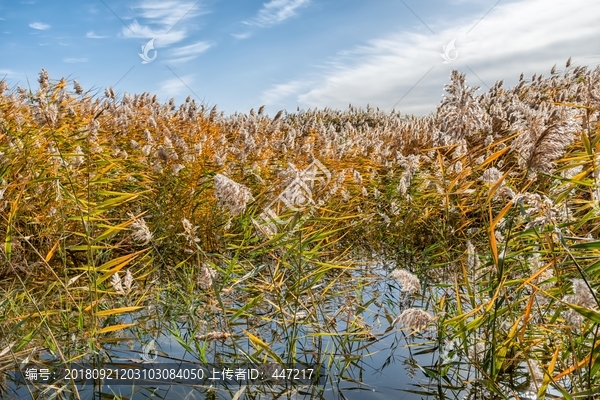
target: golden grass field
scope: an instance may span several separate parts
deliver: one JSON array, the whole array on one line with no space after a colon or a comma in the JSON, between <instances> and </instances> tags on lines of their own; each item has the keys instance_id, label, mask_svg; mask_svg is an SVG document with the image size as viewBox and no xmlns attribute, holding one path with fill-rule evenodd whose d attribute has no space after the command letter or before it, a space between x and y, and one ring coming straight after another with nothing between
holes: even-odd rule
<instances>
[{"instance_id":1,"label":"golden grass field","mask_svg":"<svg viewBox=\"0 0 600 400\"><path fill-rule=\"evenodd\" d=\"M596 289L600 283L600 68L574 67L568 61L565 70L521 80L509 89L499 82L480 96L466 84L464 75L454 70L437 109L425 118L374 109L283 111L270 118L262 108L227 116L188 98L184 104L162 103L149 93L116 95L111 87L103 95L86 91L75 81L51 80L43 69L36 88L11 88L2 80L0 86L0 371L41 346L65 362L97 351L105 339L129 330L137 323L114 318L149 307L159 290L176 290L198 296L211 324L202 338L243 334L262 355L274 360L281 357L270 343L248 328L236 331L233 322L244 316L256 316L266 303L278 305L269 318L306 318L337 319L312 307L298 307L299 298L325 299L339 294L338 286L352 282L365 263L384 260L396 268L383 272L408 292L411 307L386 315L389 324L416 334L428 325L440 353L471 365L494 398L508 398L500 383L516 368L526 372L528 389L541 399L550 388L566 398L595 398L600 396L600 313ZM437 377L450 377L456 363L441 359L432 370ZM372 333L356 316L346 319L346 332ZM85 344L75 350L63 345L61 335L75 335ZM277 219L264 220L268 209Z\"/></svg>"}]
</instances>

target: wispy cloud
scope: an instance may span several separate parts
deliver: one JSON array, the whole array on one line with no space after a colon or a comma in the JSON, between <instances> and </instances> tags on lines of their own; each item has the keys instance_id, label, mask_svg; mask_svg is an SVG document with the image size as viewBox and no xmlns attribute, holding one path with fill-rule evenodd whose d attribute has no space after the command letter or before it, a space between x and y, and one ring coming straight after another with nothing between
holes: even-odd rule
<instances>
[{"instance_id":1,"label":"wispy cloud","mask_svg":"<svg viewBox=\"0 0 600 400\"><path fill-rule=\"evenodd\" d=\"M263 6L252 20L243 22L246 23L244 24L262 27L267 27L281 23L290 18L296 15L299 8L307 6L310 2L310 0L272 0L267 3L264 3Z\"/></svg>"},{"instance_id":2,"label":"wispy cloud","mask_svg":"<svg viewBox=\"0 0 600 400\"><path fill-rule=\"evenodd\" d=\"M296 80L285 83L274 85L273 87L265 91L261 96L261 100L268 105L274 105L291 96L296 95L301 91L311 86L311 82L304 80Z\"/></svg>"},{"instance_id":3,"label":"wispy cloud","mask_svg":"<svg viewBox=\"0 0 600 400\"><path fill-rule=\"evenodd\" d=\"M170 27L173 27L185 18L192 18L199 15L207 14L208 11L201 9L197 1L189 1L191 2L176 0L165 1L161 0L144 0L139 6L133 7L140 10L139 14L143 18L149 19L156 23Z\"/></svg>"},{"instance_id":4,"label":"wispy cloud","mask_svg":"<svg viewBox=\"0 0 600 400\"><path fill-rule=\"evenodd\" d=\"M88 58L63 58L63 62L70 63L83 63L88 62Z\"/></svg>"},{"instance_id":5,"label":"wispy cloud","mask_svg":"<svg viewBox=\"0 0 600 400\"><path fill-rule=\"evenodd\" d=\"M180 78L174 77L160 82L158 92L162 96L171 97L175 97L186 93L191 94L188 86L192 84L194 80L194 75L187 75Z\"/></svg>"},{"instance_id":6,"label":"wispy cloud","mask_svg":"<svg viewBox=\"0 0 600 400\"><path fill-rule=\"evenodd\" d=\"M101 39L109 37L107 36L103 36L95 34L94 31L90 31L86 33L86 37L88 38L97 39Z\"/></svg>"},{"instance_id":7,"label":"wispy cloud","mask_svg":"<svg viewBox=\"0 0 600 400\"><path fill-rule=\"evenodd\" d=\"M34 22L29 24L29 27L38 30L46 30L50 29L50 25L44 23L38 22Z\"/></svg>"},{"instance_id":8,"label":"wispy cloud","mask_svg":"<svg viewBox=\"0 0 600 400\"><path fill-rule=\"evenodd\" d=\"M129 28L123 28L123 36L126 38L141 38L145 39L152 38L156 38L155 45L157 47L163 47L175 43L177 43L183 40L188 36L186 30L173 30L169 31L169 28L156 29L146 26L140 25L135 19L129 26Z\"/></svg>"},{"instance_id":9,"label":"wispy cloud","mask_svg":"<svg viewBox=\"0 0 600 400\"><path fill-rule=\"evenodd\" d=\"M322 107L326 106L344 108L350 103L358 105L371 104L390 108L406 95L406 97L396 108L404 112L423 114L434 110L443 92L443 84L447 83L451 68L466 72L469 85L482 87L491 86L496 80L513 78L515 82L521 72L529 73L547 71L556 63L563 64L572 55L574 63L580 60L587 64L585 57L594 52L595 39L600 37L600 28L594 16L600 12L600 4L595 0L584 0L576 7L558 0L524 0L519 2L501 3L470 33L466 34L480 16L474 15L469 19L454 21L451 28L446 21L440 21L434 29L437 35L401 32L368 42L338 55L330 62L322 66L319 76L308 88L300 85L297 79L277 85L263 93L264 98L273 101L285 95L308 107ZM440 55L443 46L456 37L456 47L459 53L457 60L449 64L443 64ZM511 21L511 31L506 31L506 21Z\"/></svg>"},{"instance_id":10,"label":"wispy cloud","mask_svg":"<svg viewBox=\"0 0 600 400\"><path fill-rule=\"evenodd\" d=\"M12 70L8 69L0 69L0 79L2 79L6 76L9 77L13 77L19 75L18 73Z\"/></svg>"},{"instance_id":11,"label":"wispy cloud","mask_svg":"<svg viewBox=\"0 0 600 400\"><path fill-rule=\"evenodd\" d=\"M214 45L211 42L201 41L200 42L194 43L190 45L175 48L169 52L171 57L175 57L169 62L178 64L186 62L196 58Z\"/></svg>"},{"instance_id":12,"label":"wispy cloud","mask_svg":"<svg viewBox=\"0 0 600 400\"><path fill-rule=\"evenodd\" d=\"M194 17L208 13L208 11L200 9L198 2L191 2L176 0L163 1L159 0L144 0L139 5L134 7L136 16L146 20L147 24L142 26L135 18L128 27L124 27L122 31L124 37L129 38L155 38L157 47L165 46L182 41L189 36L188 30L185 23L191 21Z\"/></svg>"},{"instance_id":13,"label":"wispy cloud","mask_svg":"<svg viewBox=\"0 0 600 400\"><path fill-rule=\"evenodd\" d=\"M244 32L246 33L234 34L230 34L235 38L241 40L249 38L252 34L249 32Z\"/></svg>"}]
</instances>

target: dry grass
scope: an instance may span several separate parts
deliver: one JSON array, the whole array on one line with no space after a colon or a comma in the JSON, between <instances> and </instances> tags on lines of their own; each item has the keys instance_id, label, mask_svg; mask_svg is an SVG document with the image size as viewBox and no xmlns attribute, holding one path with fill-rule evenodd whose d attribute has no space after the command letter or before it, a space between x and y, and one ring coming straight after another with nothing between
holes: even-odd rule
<instances>
[{"instance_id":1,"label":"dry grass","mask_svg":"<svg viewBox=\"0 0 600 400\"><path fill-rule=\"evenodd\" d=\"M0 268L6 286L32 288L39 279L51 283L52 291L26 292L10 301L10 310L0 321L2 335L26 334L31 325L15 327L16 320L77 308L88 313L81 323L89 337L127 327L105 324L103 317L121 313L143 304L142 284L157 274L173 278L183 265L192 265L202 274L202 288L235 286L234 276L244 276L266 261L275 268L261 290L280 290L285 281L297 292L307 281L374 255L400 264L432 285L442 280L454 286L444 296L425 290L439 315L440 345L457 340L465 355L482 338L492 344L471 360L493 384L514 360L537 360L547 373L534 389L542 394L550 384L564 393L591 390L598 381L598 327L600 323L597 300L588 289L598 287L600 184L600 68L567 67L564 73L539 76L507 89L500 82L478 97L456 70L452 73L445 98L433 114L420 118L372 109L311 110L269 118L263 112L225 116L215 108L206 110L189 97L183 105L163 104L148 93L118 96L108 87L103 99L84 91L75 81L71 91L66 80L53 81L42 71L37 89L9 88L3 80L0 85L0 236L4 239ZM280 203L274 209L283 221L276 234L258 230L252 222L316 159L331 173L330 181L316 182L310 193L310 205L289 213ZM286 259L286 251L300 243L299 254L311 263ZM127 293L129 304L118 307L105 299ZM126 291L117 274L130 277ZM284 250L291 237L304 238ZM44 304L43 310L31 310L31 304ZM559 378L569 376L569 389Z\"/></svg>"}]
</instances>

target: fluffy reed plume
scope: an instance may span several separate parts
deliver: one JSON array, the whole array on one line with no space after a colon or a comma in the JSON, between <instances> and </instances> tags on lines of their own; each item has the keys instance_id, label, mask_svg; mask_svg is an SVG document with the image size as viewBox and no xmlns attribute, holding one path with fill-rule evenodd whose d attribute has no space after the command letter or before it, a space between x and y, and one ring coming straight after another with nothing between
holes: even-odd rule
<instances>
[{"instance_id":1,"label":"fluffy reed plume","mask_svg":"<svg viewBox=\"0 0 600 400\"><path fill-rule=\"evenodd\" d=\"M40 85L40 89L42 89L43 90L48 88L49 82L49 75L47 71L43 68L42 69L39 75L38 81Z\"/></svg>"},{"instance_id":2,"label":"fluffy reed plume","mask_svg":"<svg viewBox=\"0 0 600 400\"><path fill-rule=\"evenodd\" d=\"M3 179L0 185L0 200L3 200L4 198L4 194L8 187L7 188L7 183L5 179Z\"/></svg>"},{"instance_id":3,"label":"fluffy reed plume","mask_svg":"<svg viewBox=\"0 0 600 400\"><path fill-rule=\"evenodd\" d=\"M582 279L573 279L572 284L573 294L564 296L563 302L578 305L590 309L597 308L598 304L595 297L594 293L591 292L586 282ZM574 310L569 308L562 313L567 323L578 330L584 322L584 319L582 315Z\"/></svg>"},{"instance_id":4,"label":"fluffy reed plume","mask_svg":"<svg viewBox=\"0 0 600 400\"><path fill-rule=\"evenodd\" d=\"M390 273L390 277L391 277L398 281L401 286L403 291L410 293L420 293L421 289L420 281L417 276L408 271L404 269L396 269Z\"/></svg>"},{"instance_id":5,"label":"fluffy reed plume","mask_svg":"<svg viewBox=\"0 0 600 400\"><path fill-rule=\"evenodd\" d=\"M422 330L437 319L436 316L431 315L425 311L421 309L414 308L410 308L405 310L392 322L392 327L398 323L413 330Z\"/></svg>"},{"instance_id":6,"label":"fluffy reed plume","mask_svg":"<svg viewBox=\"0 0 600 400\"><path fill-rule=\"evenodd\" d=\"M488 186L493 186L499 181L503 174L502 171L501 171L494 167L492 167L485 170L481 177L481 180Z\"/></svg>"},{"instance_id":7,"label":"fluffy reed plume","mask_svg":"<svg viewBox=\"0 0 600 400\"><path fill-rule=\"evenodd\" d=\"M583 279L574 279L572 283L574 295L571 299L573 303L589 308L593 308L598 305L595 298L594 294L590 290L588 286Z\"/></svg>"},{"instance_id":8,"label":"fluffy reed plume","mask_svg":"<svg viewBox=\"0 0 600 400\"><path fill-rule=\"evenodd\" d=\"M410 155L406 157L399 155L397 158L397 162L399 166L403 167L404 169L400 178L400 181L397 187L397 190L400 195L405 196L412 182L414 176L418 171L420 166L421 158L419 155Z\"/></svg>"},{"instance_id":9,"label":"fluffy reed plume","mask_svg":"<svg viewBox=\"0 0 600 400\"><path fill-rule=\"evenodd\" d=\"M213 281L217 274L217 271L210 267L206 265L202 265L200 273L198 277L198 284L201 289L206 290L212 287Z\"/></svg>"},{"instance_id":10,"label":"fluffy reed plume","mask_svg":"<svg viewBox=\"0 0 600 400\"><path fill-rule=\"evenodd\" d=\"M480 261L478 255L477 256L476 250L471 241L467 241L467 266L469 270L474 272L478 270L480 267Z\"/></svg>"},{"instance_id":11,"label":"fluffy reed plume","mask_svg":"<svg viewBox=\"0 0 600 400\"><path fill-rule=\"evenodd\" d=\"M359 185L362 185L363 181L362 176L358 170L353 170L353 178L355 182Z\"/></svg>"},{"instance_id":12,"label":"fluffy reed plume","mask_svg":"<svg viewBox=\"0 0 600 400\"><path fill-rule=\"evenodd\" d=\"M436 145L441 146L445 146L457 143L464 138L476 134L479 128L479 118L482 112L481 107L474 94L480 87L466 87L465 75L454 69L451 74L451 83L445 85L446 94L445 94L442 102L438 107L438 113L439 129L434 140Z\"/></svg>"},{"instance_id":13,"label":"fluffy reed plume","mask_svg":"<svg viewBox=\"0 0 600 400\"><path fill-rule=\"evenodd\" d=\"M105 97L109 98L110 99L115 99L115 93L112 87L107 87L109 88L105 88Z\"/></svg>"},{"instance_id":14,"label":"fluffy reed plume","mask_svg":"<svg viewBox=\"0 0 600 400\"><path fill-rule=\"evenodd\" d=\"M71 167L76 168L80 167L84 164L85 160L83 151L82 150L81 146L77 146L74 153L77 154L72 159L70 163Z\"/></svg>"},{"instance_id":15,"label":"fluffy reed plume","mask_svg":"<svg viewBox=\"0 0 600 400\"><path fill-rule=\"evenodd\" d=\"M130 225L134 231L131 235L131 237L135 243L143 246L148 244L153 238L152 232L151 232L143 218L135 218L133 222ZM133 214L129 213L129 217L134 218Z\"/></svg>"},{"instance_id":16,"label":"fluffy reed plume","mask_svg":"<svg viewBox=\"0 0 600 400\"><path fill-rule=\"evenodd\" d=\"M198 334L194 337L199 340L211 341L220 340L225 340L231 336L232 335L226 332L214 331L204 334Z\"/></svg>"},{"instance_id":17,"label":"fluffy reed plume","mask_svg":"<svg viewBox=\"0 0 600 400\"><path fill-rule=\"evenodd\" d=\"M228 209L232 216L236 216L244 212L248 203L255 200L247 187L234 181L227 177L221 174L216 174L214 178L214 184L216 197L220 205Z\"/></svg>"},{"instance_id":18,"label":"fluffy reed plume","mask_svg":"<svg viewBox=\"0 0 600 400\"><path fill-rule=\"evenodd\" d=\"M273 119L273 123L274 122L278 121L283 114L284 110L280 110L275 116Z\"/></svg>"},{"instance_id":19,"label":"fluffy reed plume","mask_svg":"<svg viewBox=\"0 0 600 400\"><path fill-rule=\"evenodd\" d=\"M168 153L167 152L164 146L160 145L159 144L157 151L157 157L163 161L163 162L167 162L169 159Z\"/></svg>"},{"instance_id":20,"label":"fluffy reed plume","mask_svg":"<svg viewBox=\"0 0 600 400\"><path fill-rule=\"evenodd\" d=\"M516 205L526 205L530 206L526 209L524 217L529 220L525 226L525 230L531 227L538 227L556 223L560 212L556 207L550 198L545 195L540 196L539 194L525 193L520 193L515 195L513 200Z\"/></svg>"},{"instance_id":21,"label":"fluffy reed plume","mask_svg":"<svg viewBox=\"0 0 600 400\"><path fill-rule=\"evenodd\" d=\"M177 163L179 164L174 164L171 168L172 174L174 175L178 175L181 170L185 168L186 167L182 164Z\"/></svg>"},{"instance_id":22,"label":"fluffy reed plume","mask_svg":"<svg viewBox=\"0 0 600 400\"><path fill-rule=\"evenodd\" d=\"M198 226L193 226L191 222L188 219L184 218L181 221L184 229L184 233L182 234L186 240L188 244L193 246L201 240L196 236L196 232L198 228Z\"/></svg>"},{"instance_id":23,"label":"fluffy reed plume","mask_svg":"<svg viewBox=\"0 0 600 400\"><path fill-rule=\"evenodd\" d=\"M511 143L512 149L518 153L519 166L535 174L536 172L547 173L551 172L554 168L553 162L564 154L566 146L572 143L581 127L577 119L578 111L561 107L555 107L545 102L534 108L529 107L521 102L519 109L525 117L514 127L524 132Z\"/></svg>"},{"instance_id":24,"label":"fluffy reed plume","mask_svg":"<svg viewBox=\"0 0 600 400\"><path fill-rule=\"evenodd\" d=\"M75 80L74 79L73 84L74 90L77 95L81 95L83 93L83 89L79 83Z\"/></svg>"},{"instance_id":25,"label":"fluffy reed plume","mask_svg":"<svg viewBox=\"0 0 600 400\"><path fill-rule=\"evenodd\" d=\"M127 295L131 291L134 281L131 271L127 270L124 278L122 281L118 272L112 275L111 280L111 284L116 293L120 295Z\"/></svg>"}]
</instances>

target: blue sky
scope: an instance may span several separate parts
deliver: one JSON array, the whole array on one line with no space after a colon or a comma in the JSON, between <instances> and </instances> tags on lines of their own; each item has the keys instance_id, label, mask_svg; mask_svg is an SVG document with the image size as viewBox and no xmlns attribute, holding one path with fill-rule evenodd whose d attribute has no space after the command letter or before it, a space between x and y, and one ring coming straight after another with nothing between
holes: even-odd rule
<instances>
[{"instance_id":1,"label":"blue sky","mask_svg":"<svg viewBox=\"0 0 600 400\"><path fill-rule=\"evenodd\" d=\"M93 88L103 94L105 87L112 86L118 94L150 92L167 102L172 96L180 104L189 95L228 113L245 112L265 104L268 115L274 115L280 108L290 111L318 107L345 109L349 103L363 107L367 104L387 110L394 107L404 113L424 115L435 110L453 68L466 73L468 85L481 87L480 93L502 78L507 86L515 84L522 71L528 79L535 73L547 75L555 63L560 71L571 56L574 64L596 67L600 61L600 3L596 0L362 0L63 0L0 0L0 78L5 77L11 85L36 86L39 71L44 67L53 79L64 77L78 80L86 90ZM147 52L147 64L139 54L152 38L154 49ZM454 38L454 49L443 50Z\"/></svg>"}]
</instances>

